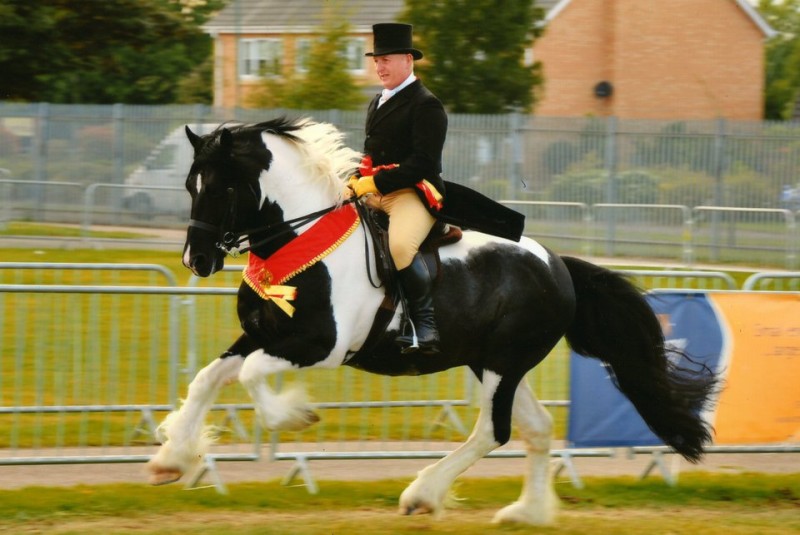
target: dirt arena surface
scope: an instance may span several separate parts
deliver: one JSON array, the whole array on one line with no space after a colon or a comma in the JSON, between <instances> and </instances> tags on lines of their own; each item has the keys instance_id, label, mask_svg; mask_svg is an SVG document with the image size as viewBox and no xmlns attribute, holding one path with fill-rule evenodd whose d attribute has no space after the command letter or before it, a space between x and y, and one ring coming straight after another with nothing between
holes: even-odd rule
<instances>
[{"instance_id":1,"label":"dirt arena surface","mask_svg":"<svg viewBox=\"0 0 800 535\"><path fill-rule=\"evenodd\" d=\"M144 463L117 463L113 464L41 465L12 465L0 466L0 488L11 489L32 486L65 486L119 483L148 483ZM672 454L663 456L663 464L652 469L647 477L662 478L662 467L680 481L680 473L694 471L736 474L746 472L769 473L796 473L800 476L800 452L778 453L711 453L699 464L693 465ZM435 459L359 459L355 460L308 460L308 473L315 481L336 480L346 481L359 480L406 479L411 481L419 470L432 463ZM649 454L628 455L627 450L620 449L611 457L573 457L572 462L579 477L642 476L655 458ZM290 460L270 461L266 450L261 459L256 461L221 461L215 464L223 484L242 482L260 482L283 479L296 464ZM508 476L521 478L525 468L525 460L521 458L487 458L481 460L461 476L471 478ZM562 469L556 478L559 484L571 484L568 470ZM198 485L209 485L214 479L207 473L199 480ZM293 484L303 484L303 478L299 475L293 479ZM555 468L561 462L555 457L552 462ZM179 485L183 484L189 479L185 477Z\"/></svg>"}]
</instances>

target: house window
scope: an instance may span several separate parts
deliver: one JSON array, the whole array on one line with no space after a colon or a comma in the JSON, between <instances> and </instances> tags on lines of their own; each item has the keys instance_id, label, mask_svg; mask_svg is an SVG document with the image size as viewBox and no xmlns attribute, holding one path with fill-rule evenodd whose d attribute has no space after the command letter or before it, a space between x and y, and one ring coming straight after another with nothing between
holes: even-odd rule
<instances>
[{"instance_id":1,"label":"house window","mask_svg":"<svg viewBox=\"0 0 800 535\"><path fill-rule=\"evenodd\" d=\"M526 67L530 67L534 65L535 61L534 51L532 47L528 46L524 52L524 64Z\"/></svg>"},{"instance_id":2,"label":"house window","mask_svg":"<svg viewBox=\"0 0 800 535\"><path fill-rule=\"evenodd\" d=\"M308 64L313 41L312 39L304 38L296 39L295 52L295 68L296 72L304 73L308 71Z\"/></svg>"},{"instance_id":3,"label":"house window","mask_svg":"<svg viewBox=\"0 0 800 535\"><path fill-rule=\"evenodd\" d=\"M349 72L358 74L362 74L365 69L364 63L366 40L363 38L353 38L345 40L343 49L339 52L346 62L346 67ZM308 64L315 39L301 38L296 40L295 59L295 68L296 72L304 73L308 71Z\"/></svg>"},{"instance_id":4,"label":"house window","mask_svg":"<svg viewBox=\"0 0 800 535\"><path fill-rule=\"evenodd\" d=\"M275 76L281 74L282 41L278 39L242 39L240 42L240 76L243 78L257 78L269 76Z\"/></svg>"},{"instance_id":5,"label":"house window","mask_svg":"<svg viewBox=\"0 0 800 535\"><path fill-rule=\"evenodd\" d=\"M354 73L363 73L365 69L364 61L365 57L366 38L351 38L346 41L346 45L344 50L344 54L347 61L347 70Z\"/></svg>"}]
</instances>

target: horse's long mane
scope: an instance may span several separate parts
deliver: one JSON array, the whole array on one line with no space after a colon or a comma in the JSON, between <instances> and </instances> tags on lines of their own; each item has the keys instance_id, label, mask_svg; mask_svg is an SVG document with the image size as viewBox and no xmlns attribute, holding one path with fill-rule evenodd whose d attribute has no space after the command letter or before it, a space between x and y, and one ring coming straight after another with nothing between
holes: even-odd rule
<instances>
[{"instance_id":1,"label":"horse's long mane","mask_svg":"<svg viewBox=\"0 0 800 535\"><path fill-rule=\"evenodd\" d=\"M251 132L256 131L272 134L293 142L301 153L300 159L304 164L304 171L314 179L320 181L320 185L328 189L337 201L341 201L344 190L342 184L353 172L360 162L361 154L345 145L345 134L329 123L316 122L306 118L290 119L283 117L269 121L240 127L241 131Z\"/></svg>"}]
</instances>

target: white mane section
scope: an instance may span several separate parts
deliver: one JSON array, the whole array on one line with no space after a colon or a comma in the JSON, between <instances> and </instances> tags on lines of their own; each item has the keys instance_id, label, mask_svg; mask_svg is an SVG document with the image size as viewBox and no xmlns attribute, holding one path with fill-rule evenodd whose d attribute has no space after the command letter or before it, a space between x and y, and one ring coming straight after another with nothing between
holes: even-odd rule
<instances>
[{"instance_id":1,"label":"white mane section","mask_svg":"<svg viewBox=\"0 0 800 535\"><path fill-rule=\"evenodd\" d=\"M362 154L348 147L344 144L345 134L329 123L320 123L305 119L299 122L301 128L293 133L304 142L297 145L302 154L301 159L304 163L304 171L319 181L321 186L327 185L331 197L337 203L344 201L344 183L359 164Z\"/></svg>"}]
</instances>

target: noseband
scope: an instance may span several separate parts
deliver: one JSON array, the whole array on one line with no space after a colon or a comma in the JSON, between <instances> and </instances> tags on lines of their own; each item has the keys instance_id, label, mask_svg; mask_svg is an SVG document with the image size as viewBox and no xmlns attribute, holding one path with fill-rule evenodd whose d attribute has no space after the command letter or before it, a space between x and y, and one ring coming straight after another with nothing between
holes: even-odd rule
<instances>
[{"instance_id":1,"label":"noseband","mask_svg":"<svg viewBox=\"0 0 800 535\"><path fill-rule=\"evenodd\" d=\"M213 234L218 239L214 246L227 254L238 255L236 250L239 243L240 235L234 232L231 227L233 226L236 206L236 196L233 188L227 188L227 204L225 214L220 225L218 226L194 219L190 219L189 223L189 227L199 228Z\"/></svg>"}]
</instances>

